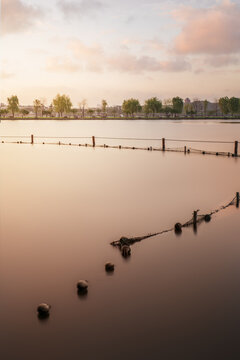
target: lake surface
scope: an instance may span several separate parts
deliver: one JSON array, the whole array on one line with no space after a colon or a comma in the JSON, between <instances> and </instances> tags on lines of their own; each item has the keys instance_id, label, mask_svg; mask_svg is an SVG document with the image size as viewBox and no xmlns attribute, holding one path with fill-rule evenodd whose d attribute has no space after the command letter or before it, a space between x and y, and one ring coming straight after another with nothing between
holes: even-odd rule
<instances>
[{"instance_id":1,"label":"lake surface","mask_svg":"<svg viewBox=\"0 0 240 360\"><path fill-rule=\"evenodd\" d=\"M52 359L138 359L190 360L207 359L239 359L240 293L240 261L239 228L240 212L234 205L214 216L211 222L201 224L195 234L192 228L184 229L180 237L172 232L145 240L132 246L132 256L127 260L109 243L123 236L139 236L170 228L177 222L183 223L191 218L194 209L206 213L229 202L240 189L240 159L191 154L64 146L11 144L0 143L0 287L1 297L0 320L1 325L0 346L1 358L5 360ZM233 141L240 140L240 124L200 121L1 121L0 135L20 136L24 135L47 136L84 136L188 139ZM50 317L44 320L37 318L36 307L42 301L52 305ZM233 144L195 144L197 148L233 152ZM88 296L79 297L76 290L76 282L81 279L89 280ZM110 261L117 265L112 275L105 274L104 263ZM149 142L141 140L136 144L161 146L160 141ZM133 141L120 141L134 145Z\"/></svg>"}]
</instances>

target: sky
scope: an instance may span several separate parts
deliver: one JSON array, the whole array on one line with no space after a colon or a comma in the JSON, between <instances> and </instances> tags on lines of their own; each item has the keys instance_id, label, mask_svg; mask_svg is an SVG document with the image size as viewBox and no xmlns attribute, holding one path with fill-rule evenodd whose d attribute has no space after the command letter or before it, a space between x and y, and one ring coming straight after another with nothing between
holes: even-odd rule
<instances>
[{"instance_id":1,"label":"sky","mask_svg":"<svg viewBox=\"0 0 240 360\"><path fill-rule=\"evenodd\" d=\"M49 105L57 93L69 95L75 107L83 99L87 99L88 106L97 106L105 98L109 105L119 105L127 98L136 97L143 103L145 99L155 96L163 100L175 96L214 100L222 96L240 96L240 0L126 0L1 0L0 49L0 102L6 102L8 97L17 94L21 104L28 105L37 97Z\"/></svg>"}]
</instances>

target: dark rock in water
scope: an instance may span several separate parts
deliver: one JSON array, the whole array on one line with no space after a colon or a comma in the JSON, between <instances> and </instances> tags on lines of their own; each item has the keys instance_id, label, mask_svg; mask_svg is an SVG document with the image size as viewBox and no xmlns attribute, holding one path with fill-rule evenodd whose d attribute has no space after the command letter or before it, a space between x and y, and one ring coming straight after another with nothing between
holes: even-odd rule
<instances>
[{"instance_id":1,"label":"dark rock in water","mask_svg":"<svg viewBox=\"0 0 240 360\"><path fill-rule=\"evenodd\" d=\"M211 220L211 215L208 214L204 216L205 223L206 222L210 222Z\"/></svg>"},{"instance_id":2,"label":"dark rock in water","mask_svg":"<svg viewBox=\"0 0 240 360\"><path fill-rule=\"evenodd\" d=\"M106 272L113 272L115 267L115 265L113 263L109 262L105 264L105 268Z\"/></svg>"},{"instance_id":3,"label":"dark rock in water","mask_svg":"<svg viewBox=\"0 0 240 360\"><path fill-rule=\"evenodd\" d=\"M177 234L181 234L182 232L182 224L180 223L176 223L174 227L175 233Z\"/></svg>"},{"instance_id":4,"label":"dark rock in water","mask_svg":"<svg viewBox=\"0 0 240 360\"><path fill-rule=\"evenodd\" d=\"M44 317L50 316L49 315L49 314L51 306L45 303L40 303L42 304L39 304L37 308L37 313L38 311L39 316Z\"/></svg>"},{"instance_id":5,"label":"dark rock in water","mask_svg":"<svg viewBox=\"0 0 240 360\"><path fill-rule=\"evenodd\" d=\"M131 250L130 246L126 245L123 245L121 248L121 252L123 257L127 257L131 255Z\"/></svg>"},{"instance_id":6,"label":"dark rock in water","mask_svg":"<svg viewBox=\"0 0 240 360\"><path fill-rule=\"evenodd\" d=\"M86 292L88 288L88 281L86 280L79 280L77 284L78 291Z\"/></svg>"}]
</instances>

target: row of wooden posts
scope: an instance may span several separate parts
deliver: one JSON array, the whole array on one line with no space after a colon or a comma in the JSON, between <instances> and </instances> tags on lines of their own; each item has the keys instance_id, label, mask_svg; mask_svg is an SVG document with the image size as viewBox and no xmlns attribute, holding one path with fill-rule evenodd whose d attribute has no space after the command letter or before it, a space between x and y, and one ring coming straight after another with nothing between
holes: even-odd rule
<instances>
[{"instance_id":1,"label":"row of wooden posts","mask_svg":"<svg viewBox=\"0 0 240 360\"><path fill-rule=\"evenodd\" d=\"M238 141L235 141L234 144L234 150L233 155L237 157L238 155L238 143L239 145ZM166 139L164 138L162 138L162 151L165 151L166 149ZM95 136L92 136L92 146L95 147L96 145L96 140ZM31 135L31 144L34 144L34 135ZM188 150L186 146L184 146L184 153L187 153Z\"/></svg>"}]
</instances>

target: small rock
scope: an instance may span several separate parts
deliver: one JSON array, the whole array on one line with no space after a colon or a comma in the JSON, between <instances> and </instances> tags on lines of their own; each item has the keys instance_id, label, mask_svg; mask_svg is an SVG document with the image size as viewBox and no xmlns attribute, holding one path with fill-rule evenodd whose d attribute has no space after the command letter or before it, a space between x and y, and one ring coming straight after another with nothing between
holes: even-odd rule
<instances>
[{"instance_id":1,"label":"small rock","mask_svg":"<svg viewBox=\"0 0 240 360\"><path fill-rule=\"evenodd\" d=\"M182 224L180 223L176 223L174 227L175 231L176 234L180 234L182 231Z\"/></svg>"},{"instance_id":2,"label":"small rock","mask_svg":"<svg viewBox=\"0 0 240 360\"><path fill-rule=\"evenodd\" d=\"M115 267L115 265L113 263L109 262L105 264L105 270L108 272L113 272Z\"/></svg>"},{"instance_id":3,"label":"small rock","mask_svg":"<svg viewBox=\"0 0 240 360\"><path fill-rule=\"evenodd\" d=\"M79 282L78 280L77 287L79 291L86 291L88 288L88 281L86 280L80 280Z\"/></svg>"},{"instance_id":4,"label":"small rock","mask_svg":"<svg viewBox=\"0 0 240 360\"><path fill-rule=\"evenodd\" d=\"M208 214L204 216L205 223L206 222L210 222L211 220L211 215Z\"/></svg>"},{"instance_id":5,"label":"small rock","mask_svg":"<svg viewBox=\"0 0 240 360\"><path fill-rule=\"evenodd\" d=\"M50 311L51 306L45 303L42 303L38 305L37 310L38 314L41 316L48 316Z\"/></svg>"}]
</instances>

